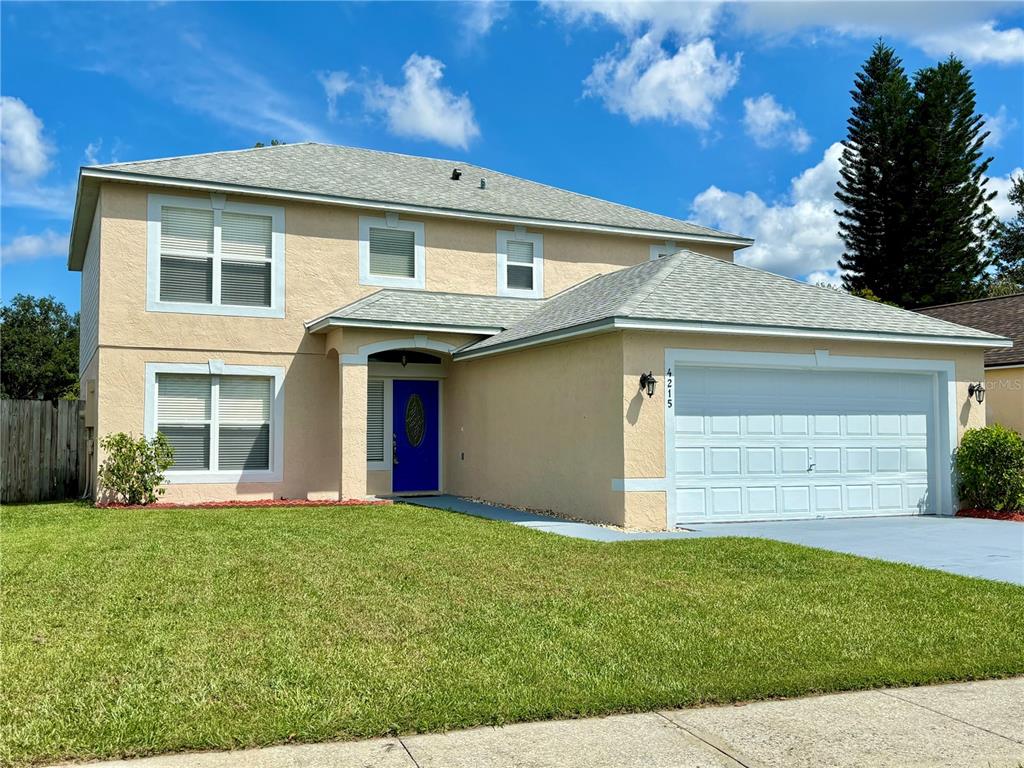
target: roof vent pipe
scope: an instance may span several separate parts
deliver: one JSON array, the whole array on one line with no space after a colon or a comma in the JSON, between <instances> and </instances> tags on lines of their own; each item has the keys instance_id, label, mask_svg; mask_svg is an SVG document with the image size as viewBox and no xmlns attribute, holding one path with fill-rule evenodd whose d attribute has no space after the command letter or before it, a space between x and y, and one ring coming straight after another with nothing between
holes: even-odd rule
<instances>
[{"instance_id":1,"label":"roof vent pipe","mask_svg":"<svg viewBox=\"0 0 1024 768\"><path fill-rule=\"evenodd\" d=\"M486 189L486 182L485 178L481 178L479 188L483 190L484 189Z\"/></svg>"},{"instance_id":2,"label":"roof vent pipe","mask_svg":"<svg viewBox=\"0 0 1024 768\"><path fill-rule=\"evenodd\" d=\"M451 176L451 180L458 181L462 174L461 170L457 168L453 168Z\"/></svg>"}]
</instances>

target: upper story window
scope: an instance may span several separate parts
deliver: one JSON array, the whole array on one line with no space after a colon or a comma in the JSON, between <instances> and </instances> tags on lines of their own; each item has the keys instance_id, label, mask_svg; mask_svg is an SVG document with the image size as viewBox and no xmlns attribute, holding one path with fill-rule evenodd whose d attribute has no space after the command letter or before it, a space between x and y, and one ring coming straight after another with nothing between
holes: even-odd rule
<instances>
[{"instance_id":1,"label":"upper story window","mask_svg":"<svg viewBox=\"0 0 1024 768\"><path fill-rule=\"evenodd\" d=\"M148 278L147 310L154 311L265 317L284 317L284 209L278 207L226 201L222 195L211 195L208 199L149 195Z\"/></svg>"},{"instance_id":2,"label":"upper story window","mask_svg":"<svg viewBox=\"0 0 1024 768\"><path fill-rule=\"evenodd\" d=\"M168 482L223 482L280 480L283 429L280 390L283 379L283 369L270 367L231 366L212 361L206 364L147 364L147 385L146 432L150 437L158 431L166 436L174 450L174 463L167 473Z\"/></svg>"},{"instance_id":3,"label":"upper story window","mask_svg":"<svg viewBox=\"0 0 1024 768\"><path fill-rule=\"evenodd\" d=\"M359 247L360 283L364 285L421 289L425 287L424 223L399 220L398 215L389 213L384 217L359 217Z\"/></svg>"},{"instance_id":4,"label":"upper story window","mask_svg":"<svg viewBox=\"0 0 1024 768\"><path fill-rule=\"evenodd\" d=\"M503 296L514 296L530 298L542 298L544 294L543 289L543 235L527 233L523 227L517 227L515 231L498 231L497 236L497 294Z\"/></svg>"}]
</instances>

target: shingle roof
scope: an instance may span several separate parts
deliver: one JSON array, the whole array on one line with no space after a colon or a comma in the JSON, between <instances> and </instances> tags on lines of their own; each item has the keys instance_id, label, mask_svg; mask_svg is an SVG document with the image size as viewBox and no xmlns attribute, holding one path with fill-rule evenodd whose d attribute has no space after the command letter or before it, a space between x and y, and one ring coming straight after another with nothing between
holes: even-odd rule
<instances>
[{"instance_id":1,"label":"shingle roof","mask_svg":"<svg viewBox=\"0 0 1024 768\"><path fill-rule=\"evenodd\" d=\"M242 150L95 166L94 170L234 185L269 190L423 207L443 210L650 231L672 235L687 235L747 241L747 239L695 224L534 182L461 161L445 160L318 143L301 143ZM462 180L454 181L450 178L455 167L462 171ZM480 189L480 178L486 179L486 189Z\"/></svg>"},{"instance_id":2,"label":"shingle roof","mask_svg":"<svg viewBox=\"0 0 1024 768\"><path fill-rule=\"evenodd\" d=\"M514 325L536 309L541 302L531 299L395 289L383 289L306 323L308 330L314 332L331 325L375 324L397 326L445 326L480 329L481 334L494 332Z\"/></svg>"},{"instance_id":3,"label":"shingle roof","mask_svg":"<svg viewBox=\"0 0 1024 768\"><path fill-rule=\"evenodd\" d=\"M812 286L767 272L684 251L672 256L596 277L541 303L535 310L518 323L459 352L465 354L493 350L529 340L537 341L560 332L610 320L663 321L692 324L697 331L733 326L798 329L805 331L878 334L892 336L894 342L905 336L928 336L956 340L991 340L997 344L1004 340L995 335L856 297L828 288Z\"/></svg>"},{"instance_id":4,"label":"shingle roof","mask_svg":"<svg viewBox=\"0 0 1024 768\"><path fill-rule=\"evenodd\" d=\"M916 311L926 315L1011 338L1014 344L1012 348L995 349L987 352L985 356L985 366L1001 366L1019 364L1024 364L1024 293L922 308Z\"/></svg>"}]
</instances>

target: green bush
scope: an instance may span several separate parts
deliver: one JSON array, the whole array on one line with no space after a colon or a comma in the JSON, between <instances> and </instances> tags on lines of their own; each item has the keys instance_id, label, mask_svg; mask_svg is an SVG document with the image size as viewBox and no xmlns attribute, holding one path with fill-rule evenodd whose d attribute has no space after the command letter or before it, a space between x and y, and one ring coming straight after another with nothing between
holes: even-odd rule
<instances>
[{"instance_id":1,"label":"green bush","mask_svg":"<svg viewBox=\"0 0 1024 768\"><path fill-rule=\"evenodd\" d=\"M983 428L966 430L955 456L955 464L958 475L961 501L967 506L1001 511L1024 508L1024 439L1017 433L998 424Z\"/></svg>"},{"instance_id":2,"label":"green bush","mask_svg":"<svg viewBox=\"0 0 1024 768\"><path fill-rule=\"evenodd\" d=\"M99 469L100 497L106 501L122 501L127 504L134 505L154 503L164 491L160 486L164 481L163 472L173 464L173 449L164 435L159 433L151 441L143 437L135 438L130 434L121 432L108 435L101 439L100 444L106 455L105 459Z\"/></svg>"}]
</instances>

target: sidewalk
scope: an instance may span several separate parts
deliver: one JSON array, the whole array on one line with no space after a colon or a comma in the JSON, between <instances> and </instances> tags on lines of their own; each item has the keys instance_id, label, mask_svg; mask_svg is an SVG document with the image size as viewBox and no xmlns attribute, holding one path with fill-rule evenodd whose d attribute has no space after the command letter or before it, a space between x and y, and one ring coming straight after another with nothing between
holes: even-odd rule
<instances>
[{"instance_id":1,"label":"sidewalk","mask_svg":"<svg viewBox=\"0 0 1024 768\"><path fill-rule=\"evenodd\" d=\"M590 768L861 768L880 766L902 768L931 766L1006 768L1024 767L1024 734L1019 707L1024 698L1024 677L1008 680L869 691L742 705L679 710L566 721L552 721L366 741L284 746L229 752L184 754L90 764L94 766L133 768L448 768L584 766Z\"/></svg>"}]
</instances>

